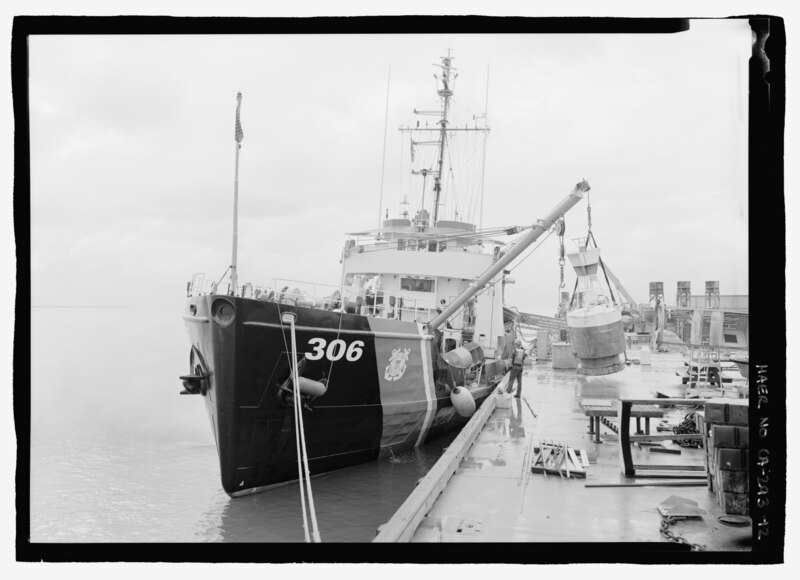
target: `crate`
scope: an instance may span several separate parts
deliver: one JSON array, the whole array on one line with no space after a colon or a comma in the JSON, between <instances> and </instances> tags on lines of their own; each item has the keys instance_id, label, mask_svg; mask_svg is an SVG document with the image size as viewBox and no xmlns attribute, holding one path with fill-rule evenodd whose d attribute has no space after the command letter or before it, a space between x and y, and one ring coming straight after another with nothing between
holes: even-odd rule
<instances>
[{"instance_id":1,"label":"crate","mask_svg":"<svg viewBox=\"0 0 800 580\"><path fill-rule=\"evenodd\" d=\"M725 471L747 471L749 463L749 450L743 448L733 449L716 447L718 448L713 448L713 463L719 469Z\"/></svg>"},{"instance_id":2,"label":"crate","mask_svg":"<svg viewBox=\"0 0 800 580\"><path fill-rule=\"evenodd\" d=\"M704 451L703 457L705 469L707 476L707 486L709 491L714 491L714 475L713 448L710 443L710 426L705 419L705 414L703 410L700 410L695 413L695 421L698 431L703 435L702 444Z\"/></svg>"},{"instance_id":3,"label":"crate","mask_svg":"<svg viewBox=\"0 0 800 580\"><path fill-rule=\"evenodd\" d=\"M739 471L725 470L721 470L717 469L714 477L715 485L718 491L732 493L749 494L749 476L748 472L743 470Z\"/></svg>"},{"instance_id":4,"label":"crate","mask_svg":"<svg viewBox=\"0 0 800 580\"><path fill-rule=\"evenodd\" d=\"M749 494L745 493L734 493L724 492L718 489L717 492L717 502L725 513L731 515L749 515Z\"/></svg>"},{"instance_id":5,"label":"crate","mask_svg":"<svg viewBox=\"0 0 800 580\"><path fill-rule=\"evenodd\" d=\"M707 487L716 497L717 503L726 514L735 515L749 515L749 410L748 401L732 399L712 399L706 402L704 410L696 414L698 429L703 435L704 459L707 470Z\"/></svg>"},{"instance_id":6,"label":"crate","mask_svg":"<svg viewBox=\"0 0 800 580\"><path fill-rule=\"evenodd\" d=\"M710 434L710 443L709 447L730 448L749 448L749 428L744 426L732 425L711 425Z\"/></svg>"},{"instance_id":7,"label":"crate","mask_svg":"<svg viewBox=\"0 0 800 580\"><path fill-rule=\"evenodd\" d=\"M496 408L501 409L509 409L511 406L511 394L499 394L496 398Z\"/></svg>"},{"instance_id":8,"label":"crate","mask_svg":"<svg viewBox=\"0 0 800 580\"><path fill-rule=\"evenodd\" d=\"M746 426L749 424L749 400L745 399L728 399L719 398L706 400L705 409L705 421L709 424L739 425Z\"/></svg>"}]
</instances>

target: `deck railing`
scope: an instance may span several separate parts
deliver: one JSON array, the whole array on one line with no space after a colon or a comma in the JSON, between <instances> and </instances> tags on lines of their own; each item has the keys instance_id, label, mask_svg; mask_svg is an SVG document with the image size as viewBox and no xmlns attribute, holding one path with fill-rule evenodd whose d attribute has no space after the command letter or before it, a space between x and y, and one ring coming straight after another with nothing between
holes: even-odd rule
<instances>
[{"instance_id":1,"label":"deck railing","mask_svg":"<svg viewBox=\"0 0 800 580\"><path fill-rule=\"evenodd\" d=\"M275 278L265 285L255 285L248 282L237 287L235 295L246 298L335 311L343 310L351 313L380 318L390 318L408 321L426 323L439 312L431 305L431 301L424 301L404 294L381 291L375 293L353 286L340 286L290 279L279 279ZM230 294L229 285L207 279L203 273L193 274L191 281L187 285L187 296L218 294Z\"/></svg>"}]
</instances>

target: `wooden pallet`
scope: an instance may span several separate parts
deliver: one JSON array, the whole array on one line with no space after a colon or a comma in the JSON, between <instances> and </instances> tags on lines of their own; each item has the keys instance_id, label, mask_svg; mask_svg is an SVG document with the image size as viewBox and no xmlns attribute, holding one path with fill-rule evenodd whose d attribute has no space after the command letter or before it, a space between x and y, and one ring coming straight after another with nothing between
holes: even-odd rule
<instances>
[{"instance_id":1,"label":"wooden pallet","mask_svg":"<svg viewBox=\"0 0 800 580\"><path fill-rule=\"evenodd\" d=\"M534 450L536 454L531 464L531 472L547 475L557 475L563 478L585 478L588 465L588 457L584 449L576 451L565 444L553 441L546 440L541 442L540 446Z\"/></svg>"}]
</instances>

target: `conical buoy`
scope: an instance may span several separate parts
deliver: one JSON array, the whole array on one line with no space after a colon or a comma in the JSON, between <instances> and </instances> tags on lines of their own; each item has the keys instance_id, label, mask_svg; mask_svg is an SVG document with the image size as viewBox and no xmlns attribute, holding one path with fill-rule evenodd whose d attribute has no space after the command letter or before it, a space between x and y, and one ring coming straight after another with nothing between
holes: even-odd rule
<instances>
[{"instance_id":1,"label":"conical buoy","mask_svg":"<svg viewBox=\"0 0 800 580\"><path fill-rule=\"evenodd\" d=\"M598 376L619 372L625 369L625 364L620 357L625 351L625 340L621 309L611 303L601 290L597 275L597 271L600 260L600 248L583 249L578 253L567 255L579 278L578 283L579 305L567 313L566 318L574 354L580 361L577 368L579 374Z\"/></svg>"}]
</instances>

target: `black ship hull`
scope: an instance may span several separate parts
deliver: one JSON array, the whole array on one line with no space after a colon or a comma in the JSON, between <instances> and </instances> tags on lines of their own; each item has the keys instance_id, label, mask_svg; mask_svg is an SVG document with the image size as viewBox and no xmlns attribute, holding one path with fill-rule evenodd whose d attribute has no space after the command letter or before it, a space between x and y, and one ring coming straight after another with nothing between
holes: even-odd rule
<instances>
[{"instance_id":1,"label":"black ship hull","mask_svg":"<svg viewBox=\"0 0 800 580\"><path fill-rule=\"evenodd\" d=\"M450 401L450 389L466 382L440 357L439 337L425 334L420 324L233 296L203 295L189 297L184 318L191 338L190 373L183 378L186 391L203 395L218 449L222 484L228 494L237 496L298 479L297 433L290 380L292 348L290 325L281 321L286 312L295 313L296 343L301 378L322 389L302 397L303 420L310 474L315 475L374 460L418 446L465 423ZM503 361L487 363L469 391L479 405L506 371Z\"/></svg>"}]
</instances>

